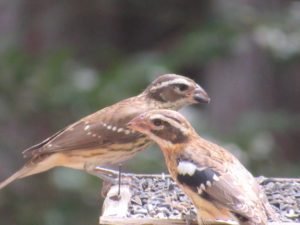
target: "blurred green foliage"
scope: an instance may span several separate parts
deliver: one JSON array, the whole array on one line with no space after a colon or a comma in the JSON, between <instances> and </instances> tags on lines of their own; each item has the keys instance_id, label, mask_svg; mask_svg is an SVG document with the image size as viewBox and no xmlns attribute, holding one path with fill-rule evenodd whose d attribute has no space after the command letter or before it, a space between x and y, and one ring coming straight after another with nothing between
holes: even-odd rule
<instances>
[{"instance_id":1,"label":"blurred green foliage","mask_svg":"<svg viewBox=\"0 0 300 225\"><path fill-rule=\"evenodd\" d=\"M0 5L4 10L0 12L0 176L2 180L23 164L21 151L84 116L122 99L138 94L159 74L174 73L186 75L196 80L206 89L212 98L211 105L190 107L182 111L190 120L201 135L227 148L240 158L255 175L278 176L299 176L300 104L300 58L300 3L292 1L252 1L245 3L238 1L160 1L79 1L35 2L3 1ZM101 206L100 190L101 182L96 178L79 171L60 168L16 182L0 192L0 223L29 225L97 224ZM159 149L154 145L125 164L123 169L132 172L155 173L166 172L164 162Z\"/></svg>"}]
</instances>

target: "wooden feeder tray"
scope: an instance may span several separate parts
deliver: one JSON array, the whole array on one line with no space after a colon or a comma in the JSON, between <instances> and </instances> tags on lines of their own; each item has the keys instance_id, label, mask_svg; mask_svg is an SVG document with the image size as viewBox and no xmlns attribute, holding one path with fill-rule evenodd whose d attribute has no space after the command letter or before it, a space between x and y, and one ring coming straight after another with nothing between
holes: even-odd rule
<instances>
[{"instance_id":1,"label":"wooden feeder tray","mask_svg":"<svg viewBox=\"0 0 300 225\"><path fill-rule=\"evenodd\" d=\"M119 190L119 185L113 185L108 188L104 202L100 219L100 224L119 225L161 225L172 224L176 225L187 224L196 225L196 212L194 207L188 198L179 188L169 175L163 174L122 174L122 184ZM277 213L279 213L281 218L281 223L269 221L271 225L280 224L300 224L300 179L284 178L272 178L258 177L257 180L264 189L269 201ZM221 221L203 221L207 224L225 224ZM106 170L117 177L118 172L110 170ZM235 221L232 221L232 224L239 224Z\"/></svg>"}]
</instances>

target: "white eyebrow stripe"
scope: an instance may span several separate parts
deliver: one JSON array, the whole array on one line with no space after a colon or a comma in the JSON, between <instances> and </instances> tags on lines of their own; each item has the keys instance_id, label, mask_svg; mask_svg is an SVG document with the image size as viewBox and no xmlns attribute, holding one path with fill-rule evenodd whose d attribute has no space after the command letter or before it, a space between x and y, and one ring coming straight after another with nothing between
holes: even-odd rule
<instances>
[{"instance_id":1,"label":"white eyebrow stripe","mask_svg":"<svg viewBox=\"0 0 300 225\"><path fill-rule=\"evenodd\" d=\"M181 131L183 134L187 134L188 133L188 129L187 129L180 124L178 122L168 118L162 115L157 114L150 117L151 120L157 119L161 119L161 120L169 122L169 124L170 124L174 127Z\"/></svg>"},{"instance_id":2,"label":"white eyebrow stripe","mask_svg":"<svg viewBox=\"0 0 300 225\"><path fill-rule=\"evenodd\" d=\"M190 84L190 83L187 79L181 78L177 78L173 80L165 81L157 85L152 87L151 90L153 90L160 89L160 88L174 84L178 84L180 83L185 84L189 86Z\"/></svg>"}]
</instances>

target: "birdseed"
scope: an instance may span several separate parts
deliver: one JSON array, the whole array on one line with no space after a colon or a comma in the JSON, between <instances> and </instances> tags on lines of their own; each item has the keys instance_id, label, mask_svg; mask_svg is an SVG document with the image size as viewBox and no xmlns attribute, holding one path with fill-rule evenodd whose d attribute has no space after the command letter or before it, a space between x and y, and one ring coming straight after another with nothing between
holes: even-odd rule
<instances>
[{"instance_id":1,"label":"birdseed","mask_svg":"<svg viewBox=\"0 0 300 225\"><path fill-rule=\"evenodd\" d=\"M132 192L132 197L129 205L129 209L127 215L128 218L141 218L148 219L152 218L169 219L175 219L196 218L196 212L195 208L189 199L169 176L157 176L132 176L131 188ZM274 209L280 216L282 221L287 222L300 222L300 179L292 179L270 178L259 177L257 180L263 187L270 203Z\"/></svg>"}]
</instances>

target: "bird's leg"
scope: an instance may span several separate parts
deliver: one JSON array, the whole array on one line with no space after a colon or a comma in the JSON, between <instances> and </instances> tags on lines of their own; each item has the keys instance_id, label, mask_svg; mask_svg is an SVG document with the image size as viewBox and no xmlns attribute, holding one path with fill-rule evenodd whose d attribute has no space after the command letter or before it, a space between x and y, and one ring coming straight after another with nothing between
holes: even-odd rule
<instances>
[{"instance_id":1,"label":"bird's leg","mask_svg":"<svg viewBox=\"0 0 300 225\"><path fill-rule=\"evenodd\" d=\"M121 182L121 178L122 168L122 164L119 164L119 169L118 184L118 196L120 196Z\"/></svg>"},{"instance_id":2,"label":"bird's leg","mask_svg":"<svg viewBox=\"0 0 300 225\"><path fill-rule=\"evenodd\" d=\"M85 170L90 174L95 176L107 182L113 184L111 185L116 185L120 182L119 181L118 177L120 176L118 171L117 171L110 169L102 167L99 167L92 164L86 164L85 166Z\"/></svg>"},{"instance_id":3,"label":"bird's leg","mask_svg":"<svg viewBox=\"0 0 300 225\"><path fill-rule=\"evenodd\" d=\"M131 185L131 180L134 176L134 174L129 173L125 173L121 172L121 166L120 166L118 171L97 166L95 167L94 167L92 171L89 171L89 173L93 175L98 177L103 180L109 182L113 185L119 185L117 186L126 185Z\"/></svg>"},{"instance_id":4,"label":"bird's leg","mask_svg":"<svg viewBox=\"0 0 300 225\"><path fill-rule=\"evenodd\" d=\"M104 199L112 186L118 185L118 192L116 196L117 200L118 199L120 198L121 186L121 169L119 169L119 171L112 170L107 168L99 167L98 167L93 164L85 164L85 165L84 169L90 174L95 176L99 178L103 181L102 184L101 195Z\"/></svg>"}]
</instances>

